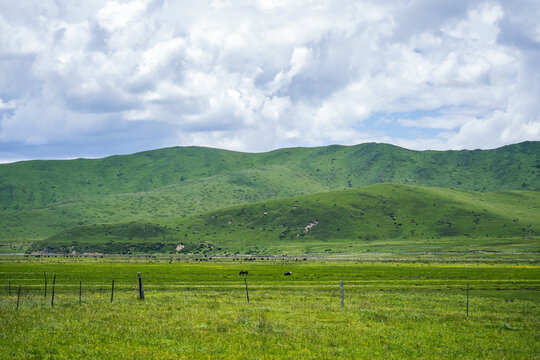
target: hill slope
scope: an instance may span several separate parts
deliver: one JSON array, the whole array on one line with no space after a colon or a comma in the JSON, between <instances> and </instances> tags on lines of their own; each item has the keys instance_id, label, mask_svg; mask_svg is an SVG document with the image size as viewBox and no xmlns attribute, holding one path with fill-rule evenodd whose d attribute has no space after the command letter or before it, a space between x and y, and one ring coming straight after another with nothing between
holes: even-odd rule
<instances>
[{"instance_id":1,"label":"hill slope","mask_svg":"<svg viewBox=\"0 0 540 360\"><path fill-rule=\"evenodd\" d=\"M317 148L303 148L283 149L261 154L251 154L196 147L171 148L93 160L82 159L61 161L33 161L0 165L0 239L4 244L25 239L29 242L46 237L73 226L195 214L232 205L318 192L362 186L383 182L444 187L481 191L516 190L540 190L540 142L526 142L493 150L457 151L413 151L386 144L364 144L353 146L332 146Z\"/></svg>"},{"instance_id":2,"label":"hill slope","mask_svg":"<svg viewBox=\"0 0 540 360\"><path fill-rule=\"evenodd\" d=\"M0 203L3 209L39 208L63 200L83 198L88 196L143 192L154 190L168 185L179 184L187 180L204 179L241 170L279 166L290 169L310 178L317 183L332 189L362 186L382 182L405 183L413 185L447 187L478 191L517 190L540 190L540 142L525 142L492 150L456 151L413 151L390 145L369 143L353 146L330 146L318 148L299 148L283 149L261 154L241 153L216 149L193 147L177 147L144 152L131 155L115 156L102 159L87 159L47 161L39 160L0 165Z\"/></svg>"},{"instance_id":3,"label":"hill slope","mask_svg":"<svg viewBox=\"0 0 540 360\"><path fill-rule=\"evenodd\" d=\"M382 250L402 251L499 250L540 251L540 220L538 216L540 205L540 193L517 191L494 193L481 193L444 189L387 184L380 184L362 188L328 192L267 201L224 209L187 217L104 225L81 226L69 229L33 245L30 251L127 253L132 252L167 252L214 253L241 253L264 254L377 251Z\"/></svg>"}]
</instances>

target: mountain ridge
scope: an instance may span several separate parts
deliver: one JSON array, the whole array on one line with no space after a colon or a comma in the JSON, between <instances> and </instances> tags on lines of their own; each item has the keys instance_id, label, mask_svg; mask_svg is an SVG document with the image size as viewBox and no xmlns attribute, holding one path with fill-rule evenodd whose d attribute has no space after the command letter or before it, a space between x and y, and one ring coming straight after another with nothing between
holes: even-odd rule
<instances>
[{"instance_id":1,"label":"mountain ridge","mask_svg":"<svg viewBox=\"0 0 540 360\"><path fill-rule=\"evenodd\" d=\"M263 153L246 153L202 147L175 147L146 151L128 155L116 155L100 159L46 160L35 160L0 165L0 199L3 209L14 206L37 206L83 195L103 195L146 191L192 179L214 176L233 171L278 164L309 172L312 177L329 184L332 188L362 186L380 182L410 183L414 185L455 187L478 191L492 191L508 189L540 190L540 142L524 142L491 150L459 150L437 151L431 150L415 151L388 144L368 143L350 146L334 145L310 148L301 147L279 149ZM500 181L463 184L464 172L449 174L453 179L442 185L441 172L436 167L457 171L461 166L470 171L477 171L477 176L486 171L501 177ZM535 172L532 176L520 170L521 163ZM514 178L519 177L518 184L504 172L511 169ZM512 169L512 162L519 162L518 166ZM409 167L404 171L404 164ZM340 166L336 168L336 160Z\"/></svg>"}]
</instances>

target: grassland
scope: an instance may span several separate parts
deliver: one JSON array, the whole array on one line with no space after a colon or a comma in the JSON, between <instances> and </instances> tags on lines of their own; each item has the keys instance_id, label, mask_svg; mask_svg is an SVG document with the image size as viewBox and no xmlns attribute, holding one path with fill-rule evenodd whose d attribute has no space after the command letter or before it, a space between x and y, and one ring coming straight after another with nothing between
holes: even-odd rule
<instances>
[{"instance_id":1,"label":"grassland","mask_svg":"<svg viewBox=\"0 0 540 360\"><path fill-rule=\"evenodd\" d=\"M536 264L496 262L452 263L431 262L405 263L294 260L264 261L236 261L223 259L206 262L173 258L49 257L3 257L0 263L0 338L1 358L44 358L65 359L76 358L133 359L153 358L170 359L370 359L374 358L499 359L535 359L540 355L540 267ZM130 299L136 285L137 271L143 273L146 301ZM248 270L250 304L246 300L244 280L237 273L242 269ZM345 283L345 308L340 308L339 279ZM51 309L51 277L56 273L55 304ZM22 285L22 295L17 311L15 289ZM469 282L469 316L466 315L466 286ZM44 297L44 271L48 277L48 296ZM115 280L114 302L110 300L111 280ZM78 295L80 280L83 288L81 306ZM13 289L10 297L7 293L8 281ZM283 276L284 271L292 271L293 276Z\"/></svg>"},{"instance_id":2,"label":"grassland","mask_svg":"<svg viewBox=\"0 0 540 360\"><path fill-rule=\"evenodd\" d=\"M0 252L36 252L41 255L0 256L0 359L28 358L63 359L80 358L121 359L301 359L443 358L540 359L540 142L529 142L487 151L415 152L384 144L287 149L261 154L248 154L201 148L174 148L95 160L37 161L0 165ZM143 274L146 301L133 299L138 271ZM87 252L146 254L137 256L78 255ZM249 305L246 300L244 278L237 273L248 269ZM339 280L345 283L345 308L340 307ZM50 307L52 275L56 274L54 307ZM65 253L64 257L50 256L49 252ZM467 316L467 282L469 287L469 312ZM47 297L44 286L44 274L48 280ZM116 291L111 302L112 282Z\"/></svg>"},{"instance_id":3,"label":"grassland","mask_svg":"<svg viewBox=\"0 0 540 360\"><path fill-rule=\"evenodd\" d=\"M442 187L484 192L507 190L540 190L540 142L527 142L497 149L481 151L412 151L385 144L365 144L354 146L332 146L317 148L303 148L283 149L261 154L251 154L196 147L172 148L101 159L81 159L61 161L32 161L0 165L0 246L0 252L24 251L33 241L50 236L74 226L131 221L162 217L172 217L199 214L229 206L348 188L355 188L383 182L433 187Z\"/></svg>"}]
</instances>

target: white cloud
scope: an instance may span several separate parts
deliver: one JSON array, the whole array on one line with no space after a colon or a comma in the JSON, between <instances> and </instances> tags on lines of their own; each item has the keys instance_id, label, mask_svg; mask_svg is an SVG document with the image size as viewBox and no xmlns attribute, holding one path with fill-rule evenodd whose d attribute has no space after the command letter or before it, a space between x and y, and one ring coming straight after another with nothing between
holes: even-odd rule
<instances>
[{"instance_id":1,"label":"white cloud","mask_svg":"<svg viewBox=\"0 0 540 360\"><path fill-rule=\"evenodd\" d=\"M468 41L479 41L485 43L495 44L499 30L497 23L504 15L502 8L497 3L485 3L469 10L467 14L467 18L456 21L451 21L445 26L441 28L442 31L452 37Z\"/></svg>"},{"instance_id":2,"label":"white cloud","mask_svg":"<svg viewBox=\"0 0 540 360\"><path fill-rule=\"evenodd\" d=\"M43 50L44 46L42 36L39 32L39 28L35 29L32 29L26 26L8 21L0 12L0 55L4 56L8 55L16 55L33 54Z\"/></svg>"},{"instance_id":3,"label":"white cloud","mask_svg":"<svg viewBox=\"0 0 540 360\"><path fill-rule=\"evenodd\" d=\"M310 49L304 48L295 48L292 54L290 62L290 68L287 72L281 71L279 72L270 83L268 86L269 92L271 94L288 87L292 80L295 75L299 74L306 65L311 61L312 52Z\"/></svg>"},{"instance_id":4,"label":"white cloud","mask_svg":"<svg viewBox=\"0 0 540 360\"><path fill-rule=\"evenodd\" d=\"M56 141L63 141L67 138L99 129L103 127L106 123L106 119L102 116L97 116L94 114L75 112L65 108L62 103L56 102L53 94L44 94L44 98L24 100L22 104L18 103L12 114L3 117L0 129L0 141L15 141L30 145L41 145Z\"/></svg>"},{"instance_id":5,"label":"white cloud","mask_svg":"<svg viewBox=\"0 0 540 360\"><path fill-rule=\"evenodd\" d=\"M525 96L511 96L507 109L496 110L481 118L466 122L460 128L458 133L449 138L448 142L451 148L458 148L469 147L469 144L476 143L479 148L492 148L502 144L513 143L528 140L538 140L540 137L540 116L538 112L534 111L529 113L530 109L536 107L536 109L540 108L535 102L533 98Z\"/></svg>"},{"instance_id":6,"label":"white cloud","mask_svg":"<svg viewBox=\"0 0 540 360\"><path fill-rule=\"evenodd\" d=\"M15 109L16 107L15 101L12 100L7 102L4 102L3 99L0 98L0 110L4 110Z\"/></svg>"},{"instance_id":7,"label":"white cloud","mask_svg":"<svg viewBox=\"0 0 540 360\"><path fill-rule=\"evenodd\" d=\"M398 119L397 123L403 126L412 127L424 128L437 129L452 130L460 127L468 123L475 122L476 118L473 116L451 114L446 116L440 116L436 117L430 116L422 117L414 119Z\"/></svg>"},{"instance_id":8,"label":"white cloud","mask_svg":"<svg viewBox=\"0 0 540 360\"><path fill-rule=\"evenodd\" d=\"M383 141L415 148L464 148L493 147L515 142L540 139L539 124L540 73L536 64L540 61L538 16L540 8L533 0L524 5L509 1L434 2L423 0L400 2L304 0L292 3L284 1L199 1L190 3L150 0L102 1L75 3L35 0L33 6L0 3L0 68L9 70L0 71L0 143L52 144L98 133L135 129L138 123L167 124L167 133L154 141L155 146L193 144L253 151L268 150L282 146ZM384 114L386 127L374 127L371 119Z\"/></svg>"},{"instance_id":9,"label":"white cloud","mask_svg":"<svg viewBox=\"0 0 540 360\"><path fill-rule=\"evenodd\" d=\"M148 4L148 1L144 0L133 0L133 1L121 3L116 1L108 1L104 7L97 12L96 18L101 27L111 32L124 29L129 23L140 19L144 14Z\"/></svg>"}]
</instances>

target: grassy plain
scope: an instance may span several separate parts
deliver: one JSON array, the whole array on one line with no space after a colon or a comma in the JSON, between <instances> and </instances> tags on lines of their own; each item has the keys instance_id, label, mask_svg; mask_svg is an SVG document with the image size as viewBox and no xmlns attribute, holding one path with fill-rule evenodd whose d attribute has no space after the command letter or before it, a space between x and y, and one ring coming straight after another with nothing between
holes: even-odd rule
<instances>
[{"instance_id":1,"label":"grassy plain","mask_svg":"<svg viewBox=\"0 0 540 360\"><path fill-rule=\"evenodd\" d=\"M383 262L384 258L373 257L371 261L304 260L300 258L252 261L224 259L204 260L150 257L98 257L3 257L0 261L0 336L1 358L82 358L141 359L145 358L180 359L292 359L449 358L532 359L540 357L540 267L537 261L524 260L511 262L496 258L472 261L432 261L427 258L398 262ZM146 301L130 299L136 284L137 272L143 273ZM244 281L238 272L247 269L250 301L247 305ZM339 279L345 283L345 308L340 308ZM51 277L56 273L55 306L51 308ZM466 315L466 282L470 289L469 316ZM22 297L16 311L16 290L22 285ZM82 305L78 305L79 280L83 285ZM44 271L48 277L48 296L44 298ZM114 302L110 299L112 279L115 283ZM8 296L7 282L12 286L12 293ZM293 276L283 276L284 271L292 271Z\"/></svg>"}]
</instances>

